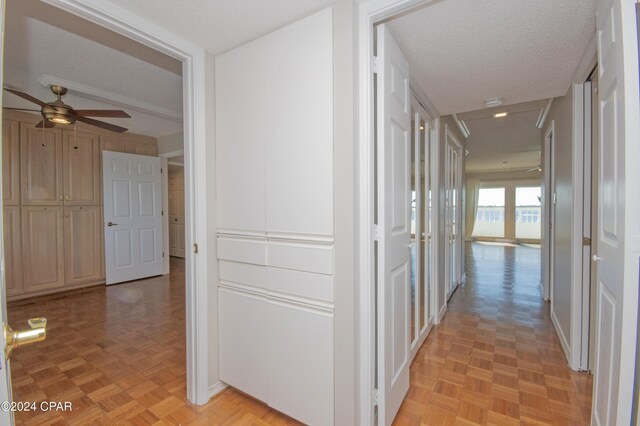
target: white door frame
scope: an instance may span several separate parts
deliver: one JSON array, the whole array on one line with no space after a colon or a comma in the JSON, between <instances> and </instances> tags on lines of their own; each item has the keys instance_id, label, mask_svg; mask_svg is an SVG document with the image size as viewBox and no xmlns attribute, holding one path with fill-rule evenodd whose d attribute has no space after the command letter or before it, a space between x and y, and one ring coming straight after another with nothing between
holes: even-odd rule
<instances>
[{"instance_id":1,"label":"white door frame","mask_svg":"<svg viewBox=\"0 0 640 426\"><path fill-rule=\"evenodd\" d=\"M100 0L41 0L46 3L83 18L181 61L183 65L183 112L185 167L185 247L197 247L197 254L192 250L186 250L186 364L187 398L193 403L201 405L210 399L208 363L209 352L207 276L207 242L204 236L208 235L207 228L207 204L205 196L196 194L207 194L207 144L207 136L206 113L206 76L207 57L203 49L148 21L114 4ZM211 387L218 391L221 386Z\"/></svg>"},{"instance_id":2,"label":"white door frame","mask_svg":"<svg viewBox=\"0 0 640 426\"><path fill-rule=\"evenodd\" d=\"M374 201L374 148L375 122L373 58L374 54L374 24L389 18L410 7L428 3L424 0L372 0L358 5L358 100L359 110L358 127L359 131L358 152L359 164L358 177L359 199L358 250L360 255L359 272L359 302L360 307L359 330L359 358L360 369L357 374L359 379L359 397L358 424L372 424L374 417L375 337L375 298L374 219L375 206ZM438 215L434 215L434 229L438 229L437 219ZM437 265L437 255L432 261ZM433 241L433 246L437 248L437 241ZM439 207L435 202L434 211ZM439 182L434 180L434 188ZM438 161L431 164L437 167Z\"/></svg>"},{"instance_id":3,"label":"white door frame","mask_svg":"<svg viewBox=\"0 0 640 426\"><path fill-rule=\"evenodd\" d=\"M543 172L544 170L543 217L542 262L542 291L544 301L550 301L553 287L553 277L551 273L553 270L553 258L554 254L553 233L554 220L553 215L554 210L553 206L554 190L551 185L554 181L554 157L553 152L554 146L553 139L555 135L555 124L552 120L550 124L545 132L543 141L544 147ZM550 222L552 227L549 226Z\"/></svg>"}]
</instances>

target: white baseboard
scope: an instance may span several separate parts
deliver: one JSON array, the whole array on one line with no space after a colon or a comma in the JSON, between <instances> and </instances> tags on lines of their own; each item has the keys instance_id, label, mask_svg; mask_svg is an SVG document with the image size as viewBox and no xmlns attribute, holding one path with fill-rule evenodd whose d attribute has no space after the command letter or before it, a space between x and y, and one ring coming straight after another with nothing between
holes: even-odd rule
<instances>
[{"instance_id":1,"label":"white baseboard","mask_svg":"<svg viewBox=\"0 0 640 426\"><path fill-rule=\"evenodd\" d=\"M446 309L447 307L446 302L442 307L438 313L437 318L437 323L439 324L442 320L445 314L446 314Z\"/></svg>"},{"instance_id":2,"label":"white baseboard","mask_svg":"<svg viewBox=\"0 0 640 426\"><path fill-rule=\"evenodd\" d=\"M229 386L221 381L218 381L209 387L208 392L208 398L210 399L224 390Z\"/></svg>"},{"instance_id":3,"label":"white baseboard","mask_svg":"<svg viewBox=\"0 0 640 426\"><path fill-rule=\"evenodd\" d=\"M551 313L551 319L557 334L567 361L567 364L570 365L571 354L570 347L566 338L563 332L553 311Z\"/></svg>"}]
</instances>

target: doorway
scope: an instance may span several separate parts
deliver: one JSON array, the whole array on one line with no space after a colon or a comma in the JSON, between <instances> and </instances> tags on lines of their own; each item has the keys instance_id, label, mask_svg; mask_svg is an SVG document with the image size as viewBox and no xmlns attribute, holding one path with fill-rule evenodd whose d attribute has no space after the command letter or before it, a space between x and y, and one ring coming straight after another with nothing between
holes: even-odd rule
<instances>
[{"instance_id":1,"label":"doorway","mask_svg":"<svg viewBox=\"0 0 640 426\"><path fill-rule=\"evenodd\" d=\"M204 94L204 80L202 76L204 72L203 51L193 46L181 44L182 41L172 39L168 34L154 34L155 28L144 22L129 24L122 23L118 8L112 9L108 7L99 11L88 8L82 2L52 1L50 3L71 14L86 18L135 41L168 54L179 61L185 83L184 102L184 120L186 179L186 208L185 213L186 243L190 248L196 242L199 246L199 252L206 254L207 240L196 240L195 235L206 235L206 202L194 194L207 194L204 188L206 184L205 173L206 169L205 130L204 116L206 109L204 97L194 95L197 91ZM209 302L206 293L206 259L199 261L190 249L186 254L186 262L183 272L186 276L184 300L186 304L185 327L187 331L186 342L186 392L189 399L193 402L202 404L208 400L210 393L207 370L209 364L207 355L208 341L207 322L196 319L206 317ZM193 111L201 111L197 115Z\"/></svg>"}]
</instances>

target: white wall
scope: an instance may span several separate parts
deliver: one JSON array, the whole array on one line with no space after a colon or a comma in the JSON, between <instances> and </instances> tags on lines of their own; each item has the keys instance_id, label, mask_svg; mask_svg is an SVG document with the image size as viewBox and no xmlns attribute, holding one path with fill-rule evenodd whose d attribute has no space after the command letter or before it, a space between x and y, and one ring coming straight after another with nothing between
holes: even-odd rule
<instances>
[{"instance_id":1,"label":"white wall","mask_svg":"<svg viewBox=\"0 0 640 426\"><path fill-rule=\"evenodd\" d=\"M546 127L550 126L553 121L555 131L553 153L555 157L555 188L552 188L550 193L556 192L554 244L554 258L553 287L551 295L552 303L552 310L551 315L563 347L568 350L571 339L571 331L572 249L571 232L573 224L573 178L572 161L573 129L573 91L571 86L566 95L554 100L546 121Z\"/></svg>"}]
</instances>

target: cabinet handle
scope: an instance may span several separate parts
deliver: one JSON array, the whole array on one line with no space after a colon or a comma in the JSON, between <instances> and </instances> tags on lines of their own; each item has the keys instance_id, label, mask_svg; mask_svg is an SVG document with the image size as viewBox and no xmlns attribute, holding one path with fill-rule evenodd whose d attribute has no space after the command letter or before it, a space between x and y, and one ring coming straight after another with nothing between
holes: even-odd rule
<instances>
[{"instance_id":1,"label":"cabinet handle","mask_svg":"<svg viewBox=\"0 0 640 426\"><path fill-rule=\"evenodd\" d=\"M65 195L65 200L69 200L70 198L68 194Z\"/></svg>"},{"instance_id":2,"label":"cabinet handle","mask_svg":"<svg viewBox=\"0 0 640 426\"><path fill-rule=\"evenodd\" d=\"M63 200L63 196L61 195L59 195L59 200L63 201L61 200Z\"/></svg>"},{"instance_id":3,"label":"cabinet handle","mask_svg":"<svg viewBox=\"0 0 640 426\"><path fill-rule=\"evenodd\" d=\"M113 223L109 221L107 224L107 226L111 227L112 226L117 226L117 223Z\"/></svg>"}]
</instances>

